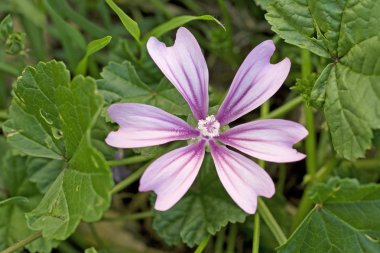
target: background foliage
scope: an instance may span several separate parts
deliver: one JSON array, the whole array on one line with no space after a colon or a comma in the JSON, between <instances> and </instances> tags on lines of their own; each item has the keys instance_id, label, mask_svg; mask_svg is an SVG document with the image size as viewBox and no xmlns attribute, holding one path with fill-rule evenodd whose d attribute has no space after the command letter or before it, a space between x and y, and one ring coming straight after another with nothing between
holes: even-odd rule
<instances>
[{"instance_id":1,"label":"background foliage","mask_svg":"<svg viewBox=\"0 0 380 253\"><path fill-rule=\"evenodd\" d=\"M12 246L14 251L75 253L80 252L211 252L217 253L246 252L314 252L380 252L380 190L379 186L380 160L380 2L376 0L309 1L305 0L219 0L215 1L165 0L91 0L81 1L59 0L2 0L0 7L0 251ZM155 105L188 121L190 110L181 96L155 66L147 53L145 45L150 36L155 36L169 44L173 43L176 27L185 26L196 36L204 51L210 73L210 102L212 107L220 104L240 64L251 49L265 39L273 39L277 49L271 61L289 57L292 63L290 75L279 92L259 109L243 117L239 123L259 118L286 118L304 124L311 134L296 148L307 154L307 160L289 164L266 163L265 168L276 182L276 196L269 200L260 200L258 215L248 216L234 204L219 182L213 164L207 155L195 184L176 206L165 212L152 211L154 195L137 191L139 177L151 161L162 154L186 143L179 142L152 148L117 150L105 145L104 138L115 127L104 110L114 102L135 102Z\"/></svg>"}]
</instances>

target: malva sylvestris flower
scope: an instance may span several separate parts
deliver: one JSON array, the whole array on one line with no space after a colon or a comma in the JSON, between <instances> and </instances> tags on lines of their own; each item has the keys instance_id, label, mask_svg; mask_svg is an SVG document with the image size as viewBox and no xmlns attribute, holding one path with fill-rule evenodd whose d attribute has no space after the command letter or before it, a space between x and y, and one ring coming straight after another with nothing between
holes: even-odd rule
<instances>
[{"instance_id":1,"label":"malva sylvestris flower","mask_svg":"<svg viewBox=\"0 0 380 253\"><path fill-rule=\"evenodd\" d=\"M197 141L189 145L172 151L160 157L149 166L141 178L139 191L154 191L157 195L155 209L164 211L176 204L192 185L199 171L204 158L206 145L209 145L218 175L224 187L236 204L249 214L255 213L257 205L257 196L263 196L269 198L274 195L275 187L271 178L263 169L252 160L226 147L232 147L250 156L263 160L274 162L289 162L301 160L306 156L291 147L309 134L302 125L290 121L278 119L259 120L239 125L221 133L221 128L263 104L267 100L281 87L289 72L291 63L287 58L276 64L271 64L270 59L276 48L271 40L264 41L252 50L240 67L225 98L216 115L208 115L208 68L200 47L193 35L186 28L178 28L174 45L169 47L152 36L146 44L149 54L163 73L182 95L189 105L198 125L191 126L183 120L158 108L149 105L133 103L123 103L111 105L108 112L112 119L120 126L119 130L109 133L105 141L108 145L120 148L132 148L153 146L177 140L185 140L192 139Z\"/></svg>"}]
</instances>

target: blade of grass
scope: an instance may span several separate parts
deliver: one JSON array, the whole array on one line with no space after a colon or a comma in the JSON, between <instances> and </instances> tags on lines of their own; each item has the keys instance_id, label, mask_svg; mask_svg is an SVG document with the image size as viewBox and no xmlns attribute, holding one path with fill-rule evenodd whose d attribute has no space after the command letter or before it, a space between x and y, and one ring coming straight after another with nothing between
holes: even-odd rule
<instances>
[{"instance_id":1,"label":"blade of grass","mask_svg":"<svg viewBox=\"0 0 380 253\"><path fill-rule=\"evenodd\" d=\"M143 44L145 44L151 36L158 37L162 36L162 35L187 23L192 21L199 20L211 21L215 22L221 26L224 30L226 30L222 23L211 15L203 15L201 16L182 16L176 17L156 27L149 32L144 36L142 40Z\"/></svg>"},{"instance_id":2,"label":"blade of grass","mask_svg":"<svg viewBox=\"0 0 380 253\"><path fill-rule=\"evenodd\" d=\"M117 15L126 29L139 44L141 44L140 39L140 30L138 24L131 18L119 7L112 1L114 0L105 0L108 5Z\"/></svg>"}]
</instances>

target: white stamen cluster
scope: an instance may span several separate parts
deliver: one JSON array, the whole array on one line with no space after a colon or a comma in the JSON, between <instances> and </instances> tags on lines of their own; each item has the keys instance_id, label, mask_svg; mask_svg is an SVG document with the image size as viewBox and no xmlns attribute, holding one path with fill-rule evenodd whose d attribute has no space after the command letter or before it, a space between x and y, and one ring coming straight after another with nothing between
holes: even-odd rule
<instances>
[{"instance_id":1,"label":"white stamen cluster","mask_svg":"<svg viewBox=\"0 0 380 253\"><path fill-rule=\"evenodd\" d=\"M214 115L209 115L211 116L207 116L204 120L199 120L198 123L198 128L201 132L203 136L210 137L214 137L219 136L220 123L217 121Z\"/></svg>"}]
</instances>

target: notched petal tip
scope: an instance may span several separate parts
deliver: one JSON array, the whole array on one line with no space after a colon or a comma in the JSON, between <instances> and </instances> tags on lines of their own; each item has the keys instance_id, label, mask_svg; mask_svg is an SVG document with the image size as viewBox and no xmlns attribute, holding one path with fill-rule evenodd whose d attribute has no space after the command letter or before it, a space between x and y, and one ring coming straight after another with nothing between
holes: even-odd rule
<instances>
[{"instance_id":1,"label":"notched petal tip","mask_svg":"<svg viewBox=\"0 0 380 253\"><path fill-rule=\"evenodd\" d=\"M269 51L273 51L272 54L273 54L276 48L274 43L273 40L266 40L262 42L255 47L256 49L256 47L260 47L267 48L265 49Z\"/></svg>"},{"instance_id":2,"label":"notched petal tip","mask_svg":"<svg viewBox=\"0 0 380 253\"><path fill-rule=\"evenodd\" d=\"M305 126L300 125L300 131L299 129L300 133L300 139L297 141L300 141L308 136L309 134L308 130L304 127Z\"/></svg>"},{"instance_id":3,"label":"notched petal tip","mask_svg":"<svg viewBox=\"0 0 380 253\"><path fill-rule=\"evenodd\" d=\"M223 124L227 124L250 112L261 105L276 93L277 91L282 85L289 73L291 64L289 59L286 58L279 62L272 64L270 61L275 50L275 46L272 40L267 40L256 46L248 55L241 65L233 80L233 81L225 99L219 109L217 115L218 120Z\"/></svg>"},{"instance_id":4,"label":"notched petal tip","mask_svg":"<svg viewBox=\"0 0 380 253\"><path fill-rule=\"evenodd\" d=\"M147 42L147 49L149 53L149 54L153 54L155 50L156 51L161 51L166 48L166 45L162 42L160 42L157 38L153 37L150 37Z\"/></svg>"},{"instance_id":5,"label":"notched petal tip","mask_svg":"<svg viewBox=\"0 0 380 253\"><path fill-rule=\"evenodd\" d=\"M208 106L208 71L206 62L200 47L195 37L187 29L182 27L177 30L175 41L173 45L168 47L163 43L152 37L148 40L147 47L149 55L167 78L177 89L188 103L195 117L199 120L207 116Z\"/></svg>"},{"instance_id":6,"label":"notched petal tip","mask_svg":"<svg viewBox=\"0 0 380 253\"><path fill-rule=\"evenodd\" d=\"M283 71L285 77L284 80L285 82L285 80L288 75L290 71L291 66L291 62L289 58L285 57L287 58L285 58L281 61L277 63L271 65L275 65L279 67L278 71Z\"/></svg>"}]
</instances>

